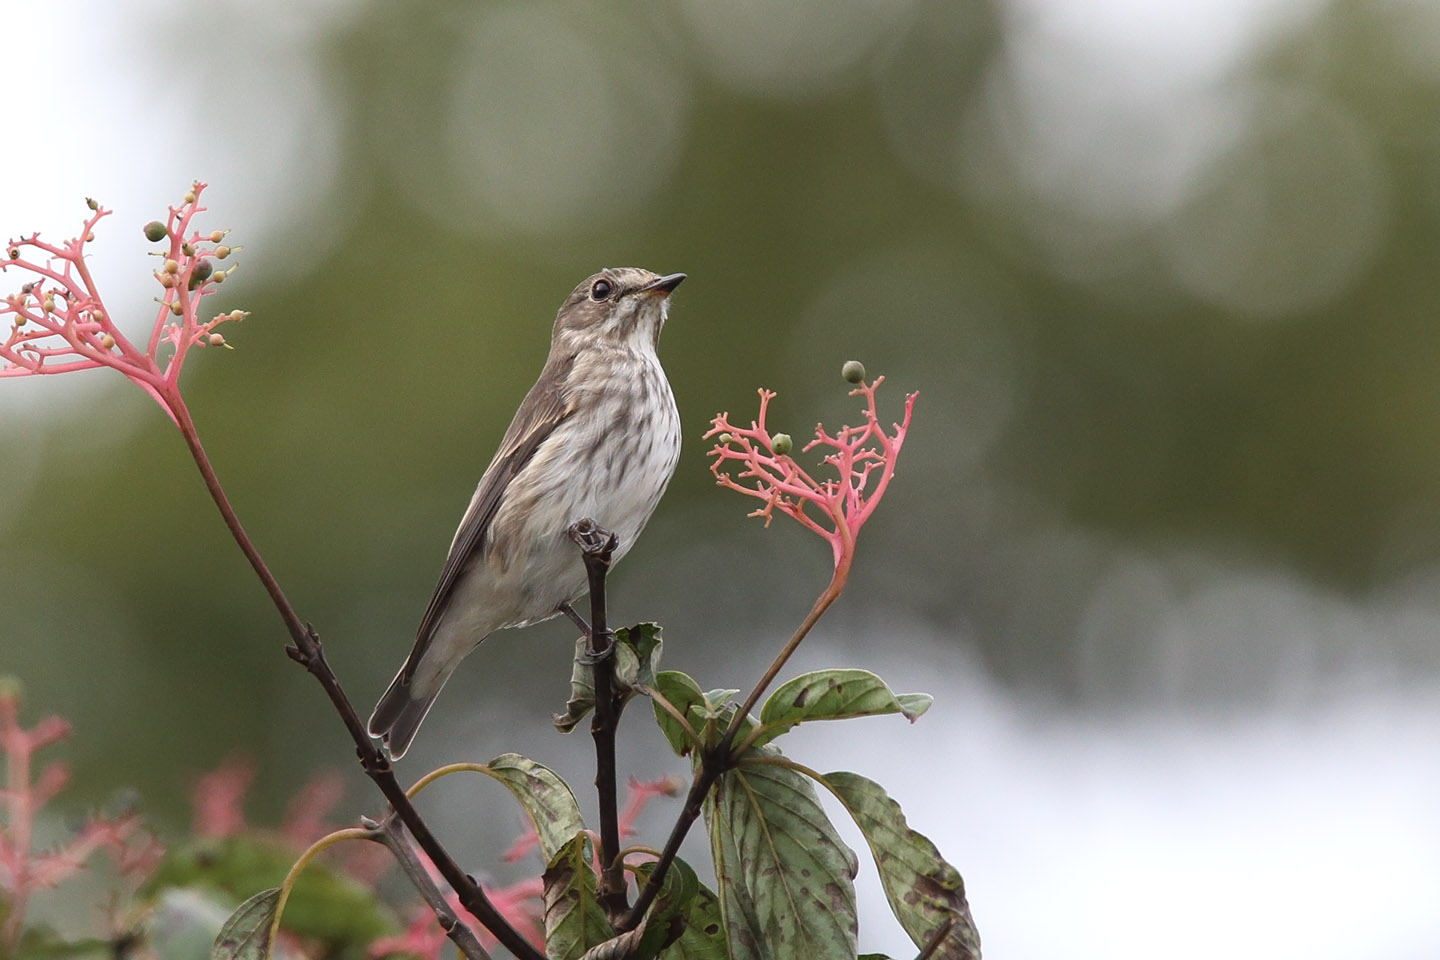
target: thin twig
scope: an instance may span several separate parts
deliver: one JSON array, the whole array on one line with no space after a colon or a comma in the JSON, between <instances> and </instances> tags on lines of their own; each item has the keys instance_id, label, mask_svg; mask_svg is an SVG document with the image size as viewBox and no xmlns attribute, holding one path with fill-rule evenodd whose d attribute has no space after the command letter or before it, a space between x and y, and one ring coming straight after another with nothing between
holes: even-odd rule
<instances>
[{"instance_id":1,"label":"thin twig","mask_svg":"<svg viewBox=\"0 0 1440 960\"><path fill-rule=\"evenodd\" d=\"M840 596L848 576L849 565L848 560L837 566L830 582L816 600L810 611L775 658L734 715L722 741L729 744L742 727L751 710L808 633L833 602Z\"/></svg>"},{"instance_id":2,"label":"thin twig","mask_svg":"<svg viewBox=\"0 0 1440 960\"><path fill-rule=\"evenodd\" d=\"M615 925L621 930L633 930L639 925L659 891L664 878L688 832L702 812L705 799L718 778L731 765L726 743L722 741L702 754L700 767L695 771L691 786L681 811L647 881L641 889L633 906Z\"/></svg>"},{"instance_id":3,"label":"thin twig","mask_svg":"<svg viewBox=\"0 0 1440 960\"><path fill-rule=\"evenodd\" d=\"M734 764L735 738L752 708L818 620L841 593L848 575L848 560L837 566L829 584L817 599L809 612L735 713L725 733L714 746L703 751L686 802L648 879L641 889L634 905L618 923L620 929L633 929L641 920L660 890L668 870L690 829L703 811L703 802L719 777Z\"/></svg>"},{"instance_id":4,"label":"thin twig","mask_svg":"<svg viewBox=\"0 0 1440 960\"><path fill-rule=\"evenodd\" d=\"M444 896L397 827L395 818L388 817L380 822L362 818L362 824L375 842L382 843L392 852L402 870L433 912L441 927L463 956L472 960L491 960L473 932L451 909Z\"/></svg>"},{"instance_id":5,"label":"thin twig","mask_svg":"<svg viewBox=\"0 0 1440 960\"><path fill-rule=\"evenodd\" d=\"M618 800L615 743L621 708L614 695L614 639L607 627L606 578L618 540L613 534L586 518L570 527L569 535L580 547L587 574L591 613L585 657L592 663L595 701L591 732L595 743L597 767L595 782L600 816L600 856L601 872L597 897L608 917L618 918L628 911L627 887L619 852Z\"/></svg>"},{"instance_id":6,"label":"thin twig","mask_svg":"<svg viewBox=\"0 0 1440 960\"><path fill-rule=\"evenodd\" d=\"M478 919L506 948L522 960L543 960L543 955L500 914L474 879L465 873L433 834L396 779L390 759L370 737L326 659L318 636L296 613L241 524L201 444L195 426L178 391L172 388L166 399L207 488L231 534L260 579L285 624L292 641L285 652L315 677L327 694L349 732L366 775L376 784L408 831L456 893L465 909Z\"/></svg>"}]
</instances>

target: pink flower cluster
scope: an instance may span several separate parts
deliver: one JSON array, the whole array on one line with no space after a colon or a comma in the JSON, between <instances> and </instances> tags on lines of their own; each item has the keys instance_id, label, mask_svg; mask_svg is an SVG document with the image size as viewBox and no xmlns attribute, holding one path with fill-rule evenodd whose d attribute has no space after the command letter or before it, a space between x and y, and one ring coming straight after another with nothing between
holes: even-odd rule
<instances>
[{"instance_id":1,"label":"pink flower cluster","mask_svg":"<svg viewBox=\"0 0 1440 960\"><path fill-rule=\"evenodd\" d=\"M122 875L143 876L153 869L163 854L163 847L141 827L138 816L132 812L113 817L91 816L62 843L46 851L31 849L36 815L68 784L69 772L63 761L51 761L37 776L33 774L34 753L69 736L70 726L59 717L48 717L28 729L21 726L18 717L20 699L16 685L0 679L0 751L6 766L5 784L0 793L6 818L0 825L0 900L5 906L0 934L0 956L12 956L18 945L29 900L38 890L53 888L76 874L97 851L107 851Z\"/></svg>"},{"instance_id":2,"label":"pink flower cluster","mask_svg":"<svg viewBox=\"0 0 1440 960\"><path fill-rule=\"evenodd\" d=\"M790 456L791 440L786 434L771 434L766 423L769 402L777 394L761 387L758 418L747 427L736 427L725 412L715 416L705 438L716 438L717 444L710 450L711 470L719 485L765 501L763 505L749 515L763 517L767 526L775 510L786 514L831 543L837 577L848 573L857 535L881 499L891 479L909 425L916 393L907 394L903 420L886 431L878 420L874 393L884 380L883 375L866 384L862 368L853 361L845 367L859 383L849 394L864 397L863 422L859 427L843 426L832 435L817 423L815 437L801 449L807 453L817 448L826 451L820 462L835 471L836 479L817 480Z\"/></svg>"},{"instance_id":3,"label":"pink flower cluster","mask_svg":"<svg viewBox=\"0 0 1440 960\"><path fill-rule=\"evenodd\" d=\"M123 334L102 299L85 261L86 244L94 240L95 227L112 212L89 200L91 213L78 236L58 245L42 241L38 234L9 241L0 253L0 274L19 273L27 278L18 290L0 299L0 377L54 374L101 367L113 368L147 391L178 424L182 406L177 381L189 349L195 346L227 346L217 327L226 322L242 320L247 314L238 310L218 314L208 321L198 321L200 304L230 273L215 266L238 249L225 246L225 231L200 232L192 227L194 217L205 210L198 202L206 184L196 181L179 206L170 208L166 222L151 223L145 230L153 242L167 242L154 275L162 290L155 319L144 345L136 345Z\"/></svg>"}]
</instances>

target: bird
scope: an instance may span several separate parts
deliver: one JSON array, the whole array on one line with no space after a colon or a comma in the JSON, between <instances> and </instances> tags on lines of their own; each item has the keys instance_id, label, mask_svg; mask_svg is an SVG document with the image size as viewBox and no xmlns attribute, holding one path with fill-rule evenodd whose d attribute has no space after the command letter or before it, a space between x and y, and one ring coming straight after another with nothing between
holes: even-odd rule
<instances>
[{"instance_id":1,"label":"bird","mask_svg":"<svg viewBox=\"0 0 1440 960\"><path fill-rule=\"evenodd\" d=\"M572 524L588 518L617 537L612 563L627 554L660 500L675 470L681 447L680 417L657 352L672 293L686 274L659 275L636 267L603 269L576 286L557 312L545 366L518 408L463 515L407 659L378 702L367 724L370 735L381 739L392 759L400 759L458 663L494 631L541 622L564 612L583 624L569 606L588 589L581 552L567 534Z\"/></svg>"}]
</instances>

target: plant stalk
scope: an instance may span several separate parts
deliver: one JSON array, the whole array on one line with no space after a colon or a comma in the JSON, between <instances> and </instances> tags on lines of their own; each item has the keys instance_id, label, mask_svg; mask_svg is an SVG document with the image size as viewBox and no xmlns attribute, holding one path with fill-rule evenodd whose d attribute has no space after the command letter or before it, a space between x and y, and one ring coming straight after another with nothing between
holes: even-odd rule
<instances>
[{"instance_id":1,"label":"plant stalk","mask_svg":"<svg viewBox=\"0 0 1440 960\"><path fill-rule=\"evenodd\" d=\"M372 740L324 656L318 635L298 616L243 527L215 473L187 408L177 389L171 387L164 396L206 486L227 527L263 585L284 622L292 642L285 652L319 681L350 734L365 774L375 783L406 828L457 895L465 909L475 916L505 947L522 960L544 960L543 955L500 914L477 883L463 871L431 831L396 778L389 758Z\"/></svg>"},{"instance_id":2,"label":"plant stalk","mask_svg":"<svg viewBox=\"0 0 1440 960\"><path fill-rule=\"evenodd\" d=\"M592 664L595 700L591 731L595 743L597 772L595 780L600 819L600 876L597 897L608 917L615 920L628 911L626 880L619 854L618 797L616 763L616 737L621 709L614 696L614 639L607 626L606 579L618 541L614 535L588 520L583 520L570 528L570 535L580 546L587 574L590 603L590 620L586 646L587 658Z\"/></svg>"}]
</instances>

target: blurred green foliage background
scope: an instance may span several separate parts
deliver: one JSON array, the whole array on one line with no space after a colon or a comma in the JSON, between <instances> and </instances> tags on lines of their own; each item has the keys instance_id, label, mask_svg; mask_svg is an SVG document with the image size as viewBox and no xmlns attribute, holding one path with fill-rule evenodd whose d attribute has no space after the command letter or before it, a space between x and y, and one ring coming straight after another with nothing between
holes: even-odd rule
<instances>
[{"instance_id":1,"label":"blurred green foliage background","mask_svg":"<svg viewBox=\"0 0 1440 960\"><path fill-rule=\"evenodd\" d=\"M709 480L701 435L717 409L747 416L761 384L779 390L772 421L798 437L857 414L838 373L844 359L863 359L895 417L908 390L921 393L893 491L865 533L849 592L813 641L819 661L874 666L915 641L943 675L979 671L1013 694L1084 714L1304 706L1356 676L1432 684L1440 666L1433 587L1440 553L1440 270L1440 14L1429 4L1318 2L1184 6L925 0L774 4L296 3L227 14L198 43L145 47L191 15L160 1L130 4L106 58L145 96L176 156L126 156L124 177L177 197L191 175L211 180L211 220L247 246L220 302L254 314L227 336L237 350L194 357L186 391L221 479L294 604L315 623L350 694L366 710L404 656L456 522L513 409L541 366L554 309L575 282L606 264L686 272L661 347L687 429L680 469L643 542L614 575L612 620L662 620L669 662L713 686L743 686L827 579L825 546L779 523L767 532ZM9 382L0 445L0 669L24 677L33 706L74 720L78 790L96 799L120 782L140 786L161 819L185 816L182 783L231 748L259 755L270 810L318 765L346 765L350 750L317 689L283 656L281 626L214 513L173 429L140 392L113 378L78 395L59 383ZM555 623L496 637L462 669L419 738L419 762L519 750L584 753L544 729L565 698L571 630ZM122 244L161 208L129 206L105 227L93 257ZM49 203L72 213L87 191L119 207L83 177Z\"/></svg>"}]
</instances>

